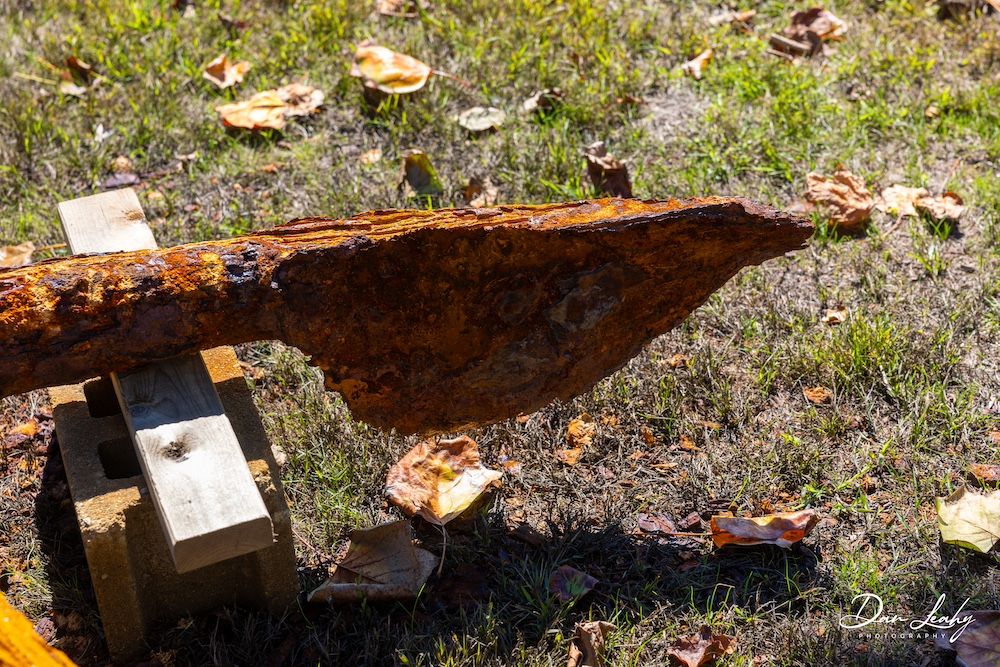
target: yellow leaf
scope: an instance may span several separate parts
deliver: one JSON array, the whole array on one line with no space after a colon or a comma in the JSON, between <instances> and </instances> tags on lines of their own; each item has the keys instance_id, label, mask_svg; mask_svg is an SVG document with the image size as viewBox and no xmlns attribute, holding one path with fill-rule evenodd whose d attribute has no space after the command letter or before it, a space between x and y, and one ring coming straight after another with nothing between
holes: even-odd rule
<instances>
[{"instance_id":1,"label":"yellow leaf","mask_svg":"<svg viewBox=\"0 0 1000 667\"><path fill-rule=\"evenodd\" d=\"M225 126L252 130L271 129L282 129L285 124L285 103L274 89L257 93L247 100L217 107L217 111Z\"/></svg>"},{"instance_id":2,"label":"yellow leaf","mask_svg":"<svg viewBox=\"0 0 1000 667\"><path fill-rule=\"evenodd\" d=\"M939 527L943 541L982 553L988 553L1000 540L1000 491L995 491L987 495L971 491L963 486L947 497L936 498L936 507L939 518Z\"/></svg>"},{"instance_id":3,"label":"yellow leaf","mask_svg":"<svg viewBox=\"0 0 1000 667\"><path fill-rule=\"evenodd\" d=\"M16 268L30 264L32 260L32 255L35 249L35 245L30 241L18 245L10 246L0 246L0 268Z\"/></svg>"},{"instance_id":4,"label":"yellow leaf","mask_svg":"<svg viewBox=\"0 0 1000 667\"><path fill-rule=\"evenodd\" d=\"M832 401L833 395L830 390L822 386L815 386L813 387L807 387L803 388L803 393L806 399L810 402L817 405L824 405L829 403Z\"/></svg>"},{"instance_id":5,"label":"yellow leaf","mask_svg":"<svg viewBox=\"0 0 1000 667\"><path fill-rule=\"evenodd\" d=\"M324 103L325 95L323 91L308 85L299 83L291 83L276 90L277 96L285 103L284 116L289 117L305 116L316 113Z\"/></svg>"},{"instance_id":6,"label":"yellow leaf","mask_svg":"<svg viewBox=\"0 0 1000 667\"><path fill-rule=\"evenodd\" d=\"M421 441L388 471L385 492L390 502L399 507L408 516L418 515L429 522L443 526L469 508L485 491L502 477L502 473L481 466L476 442L467 436L451 439Z\"/></svg>"},{"instance_id":7,"label":"yellow leaf","mask_svg":"<svg viewBox=\"0 0 1000 667\"><path fill-rule=\"evenodd\" d=\"M246 61L234 62L229 60L227 54L222 54L210 62L205 68L203 72L203 77L221 89L227 88L243 81L244 76L251 67L250 63Z\"/></svg>"},{"instance_id":8,"label":"yellow leaf","mask_svg":"<svg viewBox=\"0 0 1000 667\"><path fill-rule=\"evenodd\" d=\"M938 221L945 220L958 220L964 212L963 200L956 193L950 192L946 192L941 195L922 197L916 201L916 207L919 211L928 215Z\"/></svg>"},{"instance_id":9,"label":"yellow leaf","mask_svg":"<svg viewBox=\"0 0 1000 667\"><path fill-rule=\"evenodd\" d=\"M365 42L358 47L350 74L363 80L365 86L377 89L388 94L403 94L417 91L425 85L432 72L430 66L410 56L393 51L385 47Z\"/></svg>"},{"instance_id":10,"label":"yellow leaf","mask_svg":"<svg viewBox=\"0 0 1000 667\"><path fill-rule=\"evenodd\" d=\"M74 663L59 650L49 646L35 631L30 621L9 603L4 595L0 592L0 661L0 665L31 665L35 667L73 667Z\"/></svg>"}]
</instances>

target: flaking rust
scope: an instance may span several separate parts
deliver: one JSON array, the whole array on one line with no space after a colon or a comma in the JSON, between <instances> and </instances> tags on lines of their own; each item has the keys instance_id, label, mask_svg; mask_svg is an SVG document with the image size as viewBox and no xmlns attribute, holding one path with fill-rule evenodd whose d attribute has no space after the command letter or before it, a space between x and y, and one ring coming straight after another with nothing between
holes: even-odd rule
<instances>
[{"instance_id":1,"label":"flaking rust","mask_svg":"<svg viewBox=\"0 0 1000 667\"><path fill-rule=\"evenodd\" d=\"M0 396L136 368L150 362L201 349L256 340L278 339L303 349L325 373L327 388L340 392L357 419L407 433L445 432L498 421L580 393L625 364L647 342L677 324L740 269L802 247L813 231L809 222L742 199L653 200L609 199L545 205L427 211L374 211L343 220L308 218L247 236L158 250L70 257L0 272Z\"/></svg>"}]
</instances>

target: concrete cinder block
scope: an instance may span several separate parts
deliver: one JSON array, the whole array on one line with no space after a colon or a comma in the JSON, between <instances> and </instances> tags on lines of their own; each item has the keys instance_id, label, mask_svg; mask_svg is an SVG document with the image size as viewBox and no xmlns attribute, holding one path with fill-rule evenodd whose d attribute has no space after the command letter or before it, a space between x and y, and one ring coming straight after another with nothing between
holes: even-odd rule
<instances>
[{"instance_id":1,"label":"concrete cinder block","mask_svg":"<svg viewBox=\"0 0 1000 667\"><path fill-rule=\"evenodd\" d=\"M280 614L296 601L299 591L289 513L270 446L232 348L215 348L202 354L273 523L274 541L273 546L183 574L177 573L109 379L101 379L50 389L56 430L110 654L114 660L131 660L147 652L146 635L158 625L173 623L184 615L203 612L232 603Z\"/></svg>"}]
</instances>

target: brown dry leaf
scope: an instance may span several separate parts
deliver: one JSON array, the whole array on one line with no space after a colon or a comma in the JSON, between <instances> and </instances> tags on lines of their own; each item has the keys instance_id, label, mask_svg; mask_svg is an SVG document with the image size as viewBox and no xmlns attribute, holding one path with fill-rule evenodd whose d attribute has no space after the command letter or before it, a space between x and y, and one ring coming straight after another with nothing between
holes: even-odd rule
<instances>
[{"instance_id":1,"label":"brown dry leaf","mask_svg":"<svg viewBox=\"0 0 1000 667\"><path fill-rule=\"evenodd\" d=\"M681 450L688 451L700 451L700 449L689 436L685 435L681 435L679 439L679 446Z\"/></svg>"},{"instance_id":2,"label":"brown dry leaf","mask_svg":"<svg viewBox=\"0 0 1000 667\"><path fill-rule=\"evenodd\" d=\"M417 150L411 150L404 155L401 178L399 188L403 190L408 197L421 196L437 196L443 193L444 189L436 171L425 152Z\"/></svg>"},{"instance_id":3,"label":"brown dry leaf","mask_svg":"<svg viewBox=\"0 0 1000 667\"><path fill-rule=\"evenodd\" d=\"M219 106L216 109L225 127L241 128L255 131L266 129L282 129L285 125L285 113L286 105L275 90L268 90L257 93L244 101Z\"/></svg>"},{"instance_id":4,"label":"brown dry leaf","mask_svg":"<svg viewBox=\"0 0 1000 667\"><path fill-rule=\"evenodd\" d=\"M963 201L960 196L953 192L946 192L941 195L922 197L915 202L917 210L928 215L938 221L947 220L958 220L964 212Z\"/></svg>"},{"instance_id":5,"label":"brown dry leaf","mask_svg":"<svg viewBox=\"0 0 1000 667\"><path fill-rule=\"evenodd\" d=\"M957 625L954 629L935 632L935 645L939 648L957 652L956 663L959 667L997 667L1000 663L1000 610L977 610L963 612L962 617L971 617L972 621L968 626Z\"/></svg>"},{"instance_id":6,"label":"brown dry leaf","mask_svg":"<svg viewBox=\"0 0 1000 667\"><path fill-rule=\"evenodd\" d=\"M795 13L792 17L790 26L783 31L785 36L800 41L810 41L810 33L823 41L840 38L847 32L847 24L829 11L819 7L814 7L807 10Z\"/></svg>"},{"instance_id":7,"label":"brown dry leaf","mask_svg":"<svg viewBox=\"0 0 1000 667\"><path fill-rule=\"evenodd\" d=\"M783 513L751 518L735 517L730 513L712 516L710 524L713 540L717 548L730 544L743 545L772 544L786 548L807 536L819 521L819 517L811 508L797 512Z\"/></svg>"},{"instance_id":8,"label":"brown dry leaf","mask_svg":"<svg viewBox=\"0 0 1000 667\"><path fill-rule=\"evenodd\" d=\"M599 192L621 197L632 197L632 190L627 168L624 164L608 153L607 149L603 141L597 141L587 147L584 152L587 163L588 174L595 188Z\"/></svg>"},{"instance_id":9,"label":"brown dry leaf","mask_svg":"<svg viewBox=\"0 0 1000 667\"><path fill-rule=\"evenodd\" d=\"M65 95L77 97L83 97L87 92L87 88L83 86L78 85L71 80L65 79L59 82L58 88L59 92Z\"/></svg>"},{"instance_id":10,"label":"brown dry leaf","mask_svg":"<svg viewBox=\"0 0 1000 667\"><path fill-rule=\"evenodd\" d=\"M363 42L356 50L354 62L350 72L351 76L362 79L365 86L389 94L403 94L415 92L425 85L433 71L430 66L412 57L369 42Z\"/></svg>"},{"instance_id":11,"label":"brown dry leaf","mask_svg":"<svg viewBox=\"0 0 1000 667\"><path fill-rule=\"evenodd\" d=\"M590 445L596 429L596 425L592 417L587 413L581 413L578 417L570 421L567 430L566 440L570 447L577 448L583 448Z\"/></svg>"},{"instance_id":12,"label":"brown dry leaf","mask_svg":"<svg viewBox=\"0 0 1000 667\"><path fill-rule=\"evenodd\" d=\"M31 419L29 421L19 425L12 429L10 433L17 435L22 435L28 437L34 437L39 431L39 425L36 419Z\"/></svg>"},{"instance_id":13,"label":"brown dry leaf","mask_svg":"<svg viewBox=\"0 0 1000 667\"><path fill-rule=\"evenodd\" d=\"M676 639L668 650L668 654L673 664L685 667L705 667L714 664L718 658L735 652L735 637L721 634L717 635L713 634L708 626L702 626L697 634Z\"/></svg>"},{"instance_id":14,"label":"brown dry leaf","mask_svg":"<svg viewBox=\"0 0 1000 667\"><path fill-rule=\"evenodd\" d=\"M0 268L15 268L28 265L32 260L32 255L36 248L35 244L29 241L17 245L5 246L0 246Z\"/></svg>"},{"instance_id":15,"label":"brown dry leaf","mask_svg":"<svg viewBox=\"0 0 1000 667\"><path fill-rule=\"evenodd\" d=\"M382 152L379 148L374 148L364 152L360 157L359 162L364 165L371 165L376 163L382 159Z\"/></svg>"},{"instance_id":16,"label":"brown dry leaf","mask_svg":"<svg viewBox=\"0 0 1000 667\"><path fill-rule=\"evenodd\" d=\"M556 599L564 603L580 598L587 594L599 583L597 579L588 574L567 565L562 565L550 575L549 588Z\"/></svg>"},{"instance_id":17,"label":"brown dry leaf","mask_svg":"<svg viewBox=\"0 0 1000 667\"><path fill-rule=\"evenodd\" d=\"M378 0L376 4L376 10L378 14L385 16L408 18L415 18L419 16L418 9L418 3L413 0Z\"/></svg>"},{"instance_id":18,"label":"brown dry leaf","mask_svg":"<svg viewBox=\"0 0 1000 667\"><path fill-rule=\"evenodd\" d=\"M532 113L545 113L553 110L563 101L563 91L559 88L538 90L534 93L522 103L522 108L525 112Z\"/></svg>"},{"instance_id":19,"label":"brown dry leaf","mask_svg":"<svg viewBox=\"0 0 1000 667\"><path fill-rule=\"evenodd\" d=\"M849 309L843 306L838 306L826 310L825 314L821 321L828 326L836 326L843 323L849 317Z\"/></svg>"},{"instance_id":20,"label":"brown dry leaf","mask_svg":"<svg viewBox=\"0 0 1000 667\"><path fill-rule=\"evenodd\" d=\"M308 600L312 602L351 602L365 599L372 601L413 600L437 564L437 558L431 553L413 545L408 520L400 520L371 528L352 531L348 552L328 580L310 593Z\"/></svg>"},{"instance_id":21,"label":"brown dry leaf","mask_svg":"<svg viewBox=\"0 0 1000 667\"><path fill-rule=\"evenodd\" d=\"M493 206L498 201L499 193L498 188L494 185L489 177L482 179L473 176L463 190L463 199L467 205L478 208Z\"/></svg>"},{"instance_id":22,"label":"brown dry leaf","mask_svg":"<svg viewBox=\"0 0 1000 667\"><path fill-rule=\"evenodd\" d=\"M640 435L644 443L649 447L651 447L657 444L657 439L653 431L647 426L644 425L640 427Z\"/></svg>"},{"instance_id":23,"label":"brown dry leaf","mask_svg":"<svg viewBox=\"0 0 1000 667\"><path fill-rule=\"evenodd\" d=\"M831 178L814 172L807 173L807 188L805 196L811 202L825 206L831 223L836 227L849 232L858 231L869 219L875 202L861 178L845 170L838 170Z\"/></svg>"},{"instance_id":24,"label":"brown dry leaf","mask_svg":"<svg viewBox=\"0 0 1000 667\"><path fill-rule=\"evenodd\" d=\"M709 48L682 65L682 71L687 75L692 77L697 80L701 80L704 67L710 62L713 56L714 52L713 48Z\"/></svg>"},{"instance_id":25,"label":"brown dry leaf","mask_svg":"<svg viewBox=\"0 0 1000 667\"><path fill-rule=\"evenodd\" d=\"M388 471L385 493L391 503L397 506L408 516L418 515L433 524L443 526L466 510L503 476L501 472L485 468L480 461L477 443L467 435L451 439L425 440L420 442Z\"/></svg>"},{"instance_id":26,"label":"brown dry leaf","mask_svg":"<svg viewBox=\"0 0 1000 667\"><path fill-rule=\"evenodd\" d=\"M675 352L666 362L667 365L675 369L688 366L691 360L689 356Z\"/></svg>"},{"instance_id":27,"label":"brown dry leaf","mask_svg":"<svg viewBox=\"0 0 1000 667\"><path fill-rule=\"evenodd\" d=\"M568 656L567 667L604 667L605 663L604 658L606 650L606 636L616 629L616 625L603 621L589 621L576 624L574 635L570 643Z\"/></svg>"},{"instance_id":28,"label":"brown dry leaf","mask_svg":"<svg viewBox=\"0 0 1000 667\"><path fill-rule=\"evenodd\" d=\"M299 83L291 83L276 90L277 96L285 104L284 115L288 117L296 117L305 116L317 113L324 102L325 96L324 92L314 87Z\"/></svg>"},{"instance_id":29,"label":"brown dry leaf","mask_svg":"<svg viewBox=\"0 0 1000 667\"><path fill-rule=\"evenodd\" d=\"M803 396L811 403L818 405L826 405L832 402L833 394L830 390L822 386L815 386L813 387L807 387L803 388Z\"/></svg>"},{"instance_id":30,"label":"brown dry leaf","mask_svg":"<svg viewBox=\"0 0 1000 667\"><path fill-rule=\"evenodd\" d=\"M493 107L486 107L476 106L465 110L456 116L456 121L464 128L472 132L482 132L495 129L501 126L506 121L506 114L500 109Z\"/></svg>"},{"instance_id":31,"label":"brown dry leaf","mask_svg":"<svg viewBox=\"0 0 1000 667\"><path fill-rule=\"evenodd\" d=\"M662 514L653 514L639 513L636 515L637 525L640 531L647 533L656 533L671 534L676 532L676 526L670 518Z\"/></svg>"},{"instance_id":32,"label":"brown dry leaf","mask_svg":"<svg viewBox=\"0 0 1000 667\"><path fill-rule=\"evenodd\" d=\"M726 11L715 14L708 19L709 25L715 27L727 24L741 24L749 22L757 13L756 10L745 10L743 11Z\"/></svg>"},{"instance_id":33,"label":"brown dry leaf","mask_svg":"<svg viewBox=\"0 0 1000 667\"><path fill-rule=\"evenodd\" d=\"M982 483L996 483L1000 482L1000 465L984 464L974 464L969 467L969 472L978 480Z\"/></svg>"},{"instance_id":34,"label":"brown dry leaf","mask_svg":"<svg viewBox=\"0 0 1000 667\"><path fill-rule=\"evenodd\" d=\"M89 64L75 56L70 56L66 58L66 66L75 74L85 81L89 80L93 73L93 67Z\"/></svg>"},{"instance_id":35,"label":"brown dry leaf","mask_svg":"<svg viewBox=\"0 0 1000 667\"><path fill-rule=\"evenodd\" d=\"M244 76L251 67L250 63L246 61L234 62L229 59L227 54L222 54L206 65L203 72L203 77L221 89L225 89L243 81Z\"/></svg>"},{"instance_id":36,"label":"brown dry leaf","mask_svg":"<svg viewBox=\"0 0 1000 667\"><path fill-rule=\"evenodd\" d=\"M906 216L917 217L916 205L917 200L930 195L925 188L913 188L905 186L896 185L883 189L876 207L880 210L888 214L901 217Z\"/></svg>"}]
</instances>

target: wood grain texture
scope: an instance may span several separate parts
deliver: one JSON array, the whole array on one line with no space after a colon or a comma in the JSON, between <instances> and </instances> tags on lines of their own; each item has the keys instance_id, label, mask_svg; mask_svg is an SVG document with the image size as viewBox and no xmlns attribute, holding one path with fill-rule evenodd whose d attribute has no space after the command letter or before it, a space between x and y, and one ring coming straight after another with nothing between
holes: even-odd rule
<instances>
[{"instance_id":1,"label":"wood grain texture","mask_svg":"<svg viewBox=\"0 0 1000 667\"><path fill-rule=\"evenodd\" d=\"M184 572L270 546L273 542L271 519L251 475L237 437L226 415L201 355L194 353L155 363L128 372L111 376L155 507L178 572ZM67 241L74 252L103 252L145 249L156 247L135 193L130 188L60 203L58 207ZM131 336L143 336L142 330L132 330Z\"/></svg>"},{"instance_id":2,"label":"wood grain texture","mask_svg":"<svg viewBox=\"0 0 1000 667\"><path fill-rule=\"evenodd\" d=\"M327 387L340 393L358 419L405 432L448 432L504 419L580 393L625 364L648 341L677 324L741 268L802 247L813 231L809 222L742 199L716 197L690 200L606 199L545 205L427 211L373 211L342 220L310 218L242 237L160 250L62 259L0 273L0 357L11 362L0 368L0 396L114 371L206 347L277 338L303 349L325 373Z\"/></svg>"}]
</instances>

